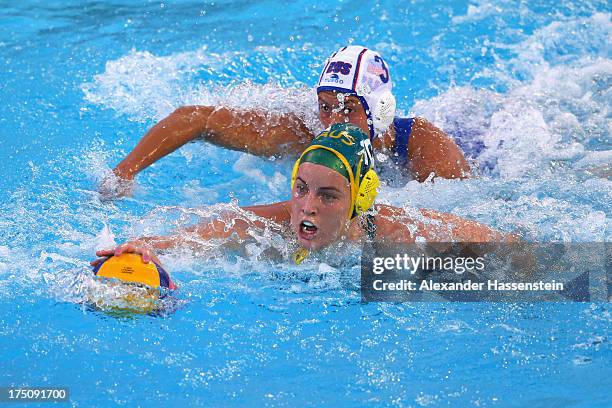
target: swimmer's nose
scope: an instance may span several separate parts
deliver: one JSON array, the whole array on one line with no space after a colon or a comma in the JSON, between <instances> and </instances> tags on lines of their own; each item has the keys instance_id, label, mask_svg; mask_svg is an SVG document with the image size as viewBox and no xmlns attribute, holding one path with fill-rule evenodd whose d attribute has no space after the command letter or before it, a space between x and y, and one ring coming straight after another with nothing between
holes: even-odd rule
<instances>
[{"instance_id":1,"label":"swimmer's nose","mask_svg":"<svg viewBox=\"0 0 612 408\"><path fill-rule=\"evenodd\" d=\"M343 112L342 111L338 111L336 112L332 112L330 116L331 121L330 125L333 124L338 123L342 123L346 122L346 118Z\"/></svg>"},{"instance_id":2,"label":"swimmer's nose","mask_svg":"<svg viewBox=\"0 0 612 408\"><path fill-rule=\"evenodd\" d=\"M316 213L318 209L318 202L317 198L315 194L310 193L303 199L302 211L304 214L311 215Z\"/></svg>"}]
</instances>

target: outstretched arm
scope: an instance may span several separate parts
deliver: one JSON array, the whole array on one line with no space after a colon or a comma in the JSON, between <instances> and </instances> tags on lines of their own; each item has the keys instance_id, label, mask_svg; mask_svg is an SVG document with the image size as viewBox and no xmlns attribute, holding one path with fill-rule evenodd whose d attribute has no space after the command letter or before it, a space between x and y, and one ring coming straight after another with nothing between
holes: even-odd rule
<instances>
[{"instance_id":1,"label":"outstretched arm","mask_svg":"<svg viewBox=\"0 0 612 408\"><path fill-rule=\"evenodd\" d=\"M226 217L220 219L208 220L177 232L168 236L162 236L142 237L123 244L113 249L98 250L95 255L103 258L90 262L95 266L106 257L118 256L124 253L137 253L142 255L143 262L147 263L151 260L161 263L157 257L156 252L183 246L190 246L202 241L228 238L233 235L241 241L250 237L249 228L265 228L264 219L280 224L289 221L290 213L288 207L289 201L266 205L244 207L240 211L228 213Z\"/></svg>"},{"instance_id":2,"label":"outstretched arm","mask_svg":"<svg viewBox=\"0 0 612 408\"><path fill-rule=\"evenodd\" d=\"M415 118L412 128L408 148L408 153L410 169L416 179L421 182L425 181L433 172L436 177L452 179L455 178L468 178L470 175L470 169L462 151L453 140L440 129L422 118Z\"/></svg>"},{"instance_id":3,"label":"outstretched arm","mask_svg":"<svg viewBox=\"0 0 612 408\"><path fill-rule=\"evenodd\" d=\"M136 174L190 141L200 138L222 147L242 151L261 156L270 156L291 154L296 155L310 142L312 136L303 121L294 114L279 115L262 111L241 111L224 107L186 106L176 110L149 130L127 157L116 166L113 172L120 180L133 180Z\"/></svg>"}]
</instances>

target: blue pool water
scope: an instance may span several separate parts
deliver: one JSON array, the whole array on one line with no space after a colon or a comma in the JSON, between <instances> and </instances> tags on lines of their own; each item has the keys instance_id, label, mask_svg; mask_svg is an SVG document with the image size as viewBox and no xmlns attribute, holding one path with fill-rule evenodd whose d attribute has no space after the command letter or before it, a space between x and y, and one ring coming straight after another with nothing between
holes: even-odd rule
<instances>
[{"instance_id":1,"label":"blue pool water","mask_svg":"<svg viewBox=\"0 0 612 408\"><path fill-rule=\"evenodd\" d=\"M194 253L183 251L161 257L181 287L175 312L164 316L114 316L81 306L93 250L140 235L161 233L215 211L201 207L236 200L240 204L263 203L287 198L289 162L257 158L199 143L190 144L141 173L133 197L108 203L98 200L97 184L155 122L182 104L221 104L298 113L316 131L314 84L326 55L351 42L376 48L390 63L401 113L424 116L458 139L467 150L481 142L487 149L470 157L481 177L466 181L408 182L383 187L381 200L398 206L431 208L452 212L507 231L518 230L534 241L609 242L612 238L612 120L612 26L610 5L605 1L517 2L503 1L320 2L298 1L286 4L227 1L134 2L118 1L4 2L0 12L0 352L0 386L68 386L71 406L196 406L466 406L603 407L611 405L610 307L607 303L567 304L360 303L358 267L311 264L302 268L257 259L257 252L276 243L264 238L244 255L223 256L211 248Z\"/></svg>"}]
</instances>

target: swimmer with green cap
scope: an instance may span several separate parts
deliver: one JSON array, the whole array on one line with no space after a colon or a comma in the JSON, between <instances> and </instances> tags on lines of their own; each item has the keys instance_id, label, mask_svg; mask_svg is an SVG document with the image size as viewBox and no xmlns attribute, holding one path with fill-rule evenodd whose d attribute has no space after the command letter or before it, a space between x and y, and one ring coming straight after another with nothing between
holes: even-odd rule
<instances>
[{"instance_id":1,"label":"swimmer with green cap","mask_svg":"<svg viewBox=\"0 0 612 408\"><path fill-rule=\"evenodd\" d=\"M433 242L498 242L514 240L514 236L498 232L482 224L464 219L454 215L423 209L407 213L402 209L386 205L373 205L379 182L373 167L372 147L368 136L355 126L343 123L333 125L315 137L297 161L293 169L291 180L292 196L290 200L266 205L242 207L240 212L233 213L228 220L219 219L204 222L166 237L144 237L122 245L114 249L98 251L96 255L105 257L128 252L141 254L144 262L151 260L159 262L153 251L167 249L183 245L190 245L199 240L222 239L233 240L243 246L253 240L250 230L254 228L263 230L272 223L287 234L287 239L295 239L300 249L294 255L294 260L299 263L311 251L316 251L342 241L358 241L371 240L398 243L412 243L418 239ZM96 264L103 260L99 259L91 263Z\"/></svg>"}]
</instances>

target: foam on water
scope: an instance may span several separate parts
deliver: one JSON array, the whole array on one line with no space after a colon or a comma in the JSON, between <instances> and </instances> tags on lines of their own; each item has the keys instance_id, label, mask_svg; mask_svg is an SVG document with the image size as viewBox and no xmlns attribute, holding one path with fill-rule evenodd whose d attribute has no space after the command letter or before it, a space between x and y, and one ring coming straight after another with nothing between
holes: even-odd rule
<instances>
[{"instance_id":1,"label":"foam on water","mask_svg":"<svg viewBox=\"0 0 612 408\"><path fill-rule=\"evenodd\" d=\"M504 9L498 5L493 4L493 2L485 1L487 2L474 2L477 4L468 4L467 11L465 15L461 15L453 16L451 21L455 24L459 24L471 22L476 22L495 15L500 14Z\"/></svg>"},{"instance_id":2,"label":"foam on water","mask_svg":"<svg viewBox=\"0 0 612 408\"><path fill-rule=\"evenodd\" d=\"M451 134L456 135L470 154L473 144L484 142L485 150L481 153L473 153L482 171L498 174L503 178L532 177L539 173L551 171L551 163L556 161L574 163L593 155L600 157L609 157L612 146L610 136L612 125L609 108L612 104L612 64L609 41L612 34L612 25L609 14L598 13L590 17L553 23L535 32L519 44L495 45L510 50L515 56L506 60L498 59L495 69L488 68L476 74L475 78L490 77L510 88L504 93L467 86L453 87L433 99L417 101L411 113L426 117ZM597 152L590 151L595 147Z\"/></svg>"},{"instance_id":3,"label":"foam on water","mask_svg":"<svg viewBox=\"0 0 612 408\"><path fill-rule=\"evenodd\" d=\"M127 55L117 60L108 62L104 72L95 76L93 82L82 85L85 98L88 102L128 115L130 119L138 121L160 120L179 106L190 105L225 106L240 109L258 108L278 114L293 112L299 114L314 131L320 128L316 114L317 107L316 94L312 88L305 86L291 74L291 67L285 58L282 68L276 61L286 55L274 47L257 47L250 56L242 52L228 52L221 55L207 52L207 46L193 52L174 53L168 56L155 56L150 53L133 50ZM254 66L263 73L249 74L248 66ZM287 50L291 55L306 50Z\"/></svg>"}]
</instances>

